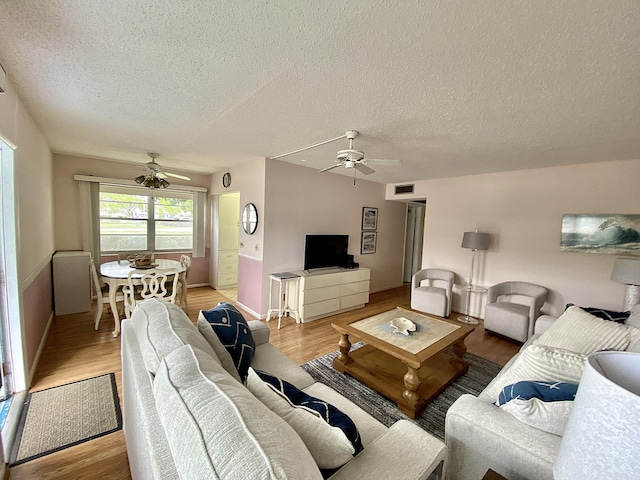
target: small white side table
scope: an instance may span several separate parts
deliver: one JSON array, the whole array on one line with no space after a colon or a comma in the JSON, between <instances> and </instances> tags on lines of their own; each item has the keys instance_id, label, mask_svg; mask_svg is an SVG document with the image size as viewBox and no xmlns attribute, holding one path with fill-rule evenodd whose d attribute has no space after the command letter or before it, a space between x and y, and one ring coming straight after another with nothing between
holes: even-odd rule
<instances>
[{"instance_id":1,"label":"small white side table","mask_svg":"<svg viewBox=\"0 0 640 480\"><path fill-rule=\"evenodd\" d=\"M299 284L300 276L289 272L277 273L269 274L269 307L266 318L267 323L271 319L272 313L277 312L278 316L278 329L280 329L282 316L287 315L291 316L296 319L296 323L300 323L298 308ZM274 281L278 283L278 308L273 308L272 303L273 300L272 289ZM291 302L290 295L293 290L294 301Z\"/></svg>"}]
</instances>

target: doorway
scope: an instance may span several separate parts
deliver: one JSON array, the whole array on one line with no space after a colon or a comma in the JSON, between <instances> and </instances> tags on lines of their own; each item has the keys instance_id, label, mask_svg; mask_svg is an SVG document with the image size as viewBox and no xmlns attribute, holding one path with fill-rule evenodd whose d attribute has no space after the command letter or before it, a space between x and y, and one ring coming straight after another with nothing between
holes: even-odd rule
<instances>
[{"instance_id":1,"label":"doorway","mask_svg":"<svg viewBox=\"0 0 640 480\"><path fill-rule=\"evenodd\" d=\"M216 264L214 286L217 290L225 290L237 288L238 273L239 234L240 224L240 192L218 195L217 221L215 224L217 228L217 249Z\"/></svg>"},{"instance_id":2,"label":"doorway","mask_svg":"<svg viewBox=\"0 0 640 480\"><path fill-rule=\"evenodd\" d=\"M412 277L417 271L421 269L423 243L426 208L426 199L425 201L411 202L407 204L404 265L403 272L403 283L410 283Z\"/></svg>"}]
</instances>

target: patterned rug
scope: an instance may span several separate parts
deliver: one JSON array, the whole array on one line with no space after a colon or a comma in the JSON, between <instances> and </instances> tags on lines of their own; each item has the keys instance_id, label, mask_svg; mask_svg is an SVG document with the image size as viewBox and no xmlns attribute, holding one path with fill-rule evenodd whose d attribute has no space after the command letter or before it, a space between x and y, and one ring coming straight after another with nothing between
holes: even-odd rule
<instances>
[{"instance_id":1,"label":"patterned rug","mask_svg":"<svg viewBox=\"0 0 640 480\"><path fill-rule=\"evenodd\" d=\"M453 402L463 394L467 393L477 395L482 391L501 369L500 365L468 353L465 354L465 359L470 365L467 373L459 377L439 395L427 405L419 418L414 420L410 419L398 410L397 405L393 402L347 374L341 374L333 369L332 361L340 353L336 351L303 364L302 368L306 370L314 379L329 386L350 400L386 426L390 426L398 420L407 419L414 422L439 439L444 440L445 414ZM357 348L364 345L360 342L352 347Z\"/></svg>"},{"instance_id":2,"label":"patterned rug","mask_svg":"<svg viewBox=\"0 0 640 480\"><path fill-rule=\"evenodd\" d=\"M110 373L88 379L31 393L27 397L20 421L18 433L13 448L10 465L17 465L122 429L122 417L117 392L114 373Z\"/></svg>"}]
</instances>

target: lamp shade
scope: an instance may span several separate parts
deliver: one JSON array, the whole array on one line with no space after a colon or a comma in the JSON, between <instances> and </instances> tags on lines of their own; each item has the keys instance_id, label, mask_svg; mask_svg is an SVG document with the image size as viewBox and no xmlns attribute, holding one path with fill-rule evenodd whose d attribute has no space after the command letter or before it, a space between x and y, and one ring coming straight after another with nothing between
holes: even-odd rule
<instances>
[{"instance_id":1,"label":"lamp shade","mask_svg":"<svg viewBox=\"0 0 640 480\"><path fill-rule=\"evenodd\" d=\"M619 480L637 479L640 469L640 353L603 351L592 354L588 357L576 396L573 408L554 465L554 480L614 479Z\"/></svg>"},{"instance_id":2,"label":"lamp shade","mask_svg":"<svg viewBox=\"0 0 640 480\"><path fill-rule=\"evenodd\" d=\"M474 250L487 250L489 245L489 234L485 233L477 232L464 232L462 243L461 247Z\"/></svg>"},{"instance_id":3,"label":"lamp shade","mask_svg":"<svg viewBox=\"0 0 640 480\"><path fill-rule=\"evenodd\" d=\"M615 261L611 276L611 280L620 283L630 285L640 285L640 259L630 258L617 258Z\"/></svg>"}]
</instances>

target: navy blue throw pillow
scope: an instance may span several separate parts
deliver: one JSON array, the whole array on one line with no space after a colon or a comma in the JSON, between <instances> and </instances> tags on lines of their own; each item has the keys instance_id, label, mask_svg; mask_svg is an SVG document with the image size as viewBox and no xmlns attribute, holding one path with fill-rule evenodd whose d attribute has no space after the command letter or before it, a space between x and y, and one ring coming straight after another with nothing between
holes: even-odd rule
<instances>
[{"instance_id":1,"label":"navy blue throw pillow","mask_svg":"<svg viewBox=\"0 0 640 480\"><path fill-rule=\"evenodd\" d=\"M233 359L234 364L242 381L245 382L256 346L250 329L246 321L240 312L232 305L225 302L221 302L215 307L207 311L202 311L203 315Z\"/></svg>"},{"instance_id":2,"label":"navy blue throw pillow","mask_svg":"<svg viewBox=\"0 0 640 480\"><path fill-rule=\"evenodd\" d=\"M525 400L529 400L533 398L537 398L545 402L564 401L574 401L578 385L573 383L561 382L529 381L521 381L510 385L505 386L498 396L497 406L501 406L514 399Z\"/></svg>"},{"instance_id":3,"label":"navy blue throw pillow","mask_svg":"<svg viewBox=\"0 0 640 480\"><path fill-rule=\"evenodd\" d=\"M288 399L289 403L294 406L304 407L319 413L326 423L334 427L340 428L353 446L355 451L354 456L356 456L363 448L360 436L356 426L349 416L344 413L337 408L323 400L313 397L307 394L288 382L261 371L256 370L256 374L266 383L272 386Z\"/></svg>"},{"instance_id":4,"label":"navy blue throw pillow","mask_svg":"<svg viewBox=\"0 0 640 480\"><path fill-rule=\"evenodd\" d=\"M602 319L615 322L617 323L624 324L629 316L631 312L629 311L624 312L612 311L604 309L593 307L578 307L590 314ZM574 306L574 304L570 303L566 305L565 310L571 306Z\"/></svg>"}]
</instances>

